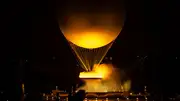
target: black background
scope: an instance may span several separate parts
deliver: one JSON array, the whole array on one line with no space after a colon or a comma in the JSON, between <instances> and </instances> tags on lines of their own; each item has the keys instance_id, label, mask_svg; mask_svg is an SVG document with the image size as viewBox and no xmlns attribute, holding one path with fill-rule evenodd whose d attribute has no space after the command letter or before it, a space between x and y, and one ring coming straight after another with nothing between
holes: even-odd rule
<instances>
[{"instance_id":1,"label":"black background","mask_svg":"<svg viewBox=\"0 0 180 101\"><path fill-rule=\"evenodd\" d=\"M68 88L76 81L79 70L76 66L76 60L72 53L68 44L59 29L57 21L55 17L55 1L51 0L25 1L17 1L10 1L1 3L2 10L1 15L0 40L1 42L0 47L0 65L1 69L0 72L1 88L7 91L12 91L17 92L21 82L25 82L26 87L31 91L45 91L45 89L55 89L56 84L63 88ZM179 91L179 82L178 82L180 62L179 43L179 36L178 38L179 28L178 3L174 1L168 2L157 0L127 0L126 3L127 17L124 28L107 55L113 57L113 63L117 65L118 68L126 69L129 77L133 81L133 90L142 90L144 85L148 85L150 91L157 92L163 92L166 94ZM148 56L143 65L143 69L139 69L138 60L137 56L143 57Z\"/></svg>"}]
</instances>

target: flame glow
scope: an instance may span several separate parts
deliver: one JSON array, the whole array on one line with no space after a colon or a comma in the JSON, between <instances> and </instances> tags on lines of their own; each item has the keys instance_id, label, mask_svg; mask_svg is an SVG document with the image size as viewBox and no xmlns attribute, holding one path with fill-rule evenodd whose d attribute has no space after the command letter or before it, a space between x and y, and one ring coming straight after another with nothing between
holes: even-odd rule
<instances>
[{"instance_id":1,"label":"flame glow","mask_svg":"<svg viewBox=\"0 0 180 101\"><path fill-rule=\"evenodd\" d=\"M83 89L87 91L88 92L117 92L121 91L119 92L129 91L131 86L131 82L132 81L128 80L125 82L121 82L119 73L117 69L113 68L113 65L109 64L103 64L99 65L95 65L93 69L93 71L89 72L81 72L79 76L82 79L86 82L85 86L84 86L78 89Z\"/></svg>"},{"instance_id":2,"label":"flame glow","mask_svg":"<svg viewBox=\"0 0 180 101\"><path fill-rule=\"evenodd\" d=\"M113 67L111 64L102 64L100 65L97 66L97 65L94 66L93 71L94 71L100 75L101 75L103 79L107 79L111 74L113 70L112 66Z\"/></svg>"},{"instance_id":3,"label":"flame glow","mask_svg":"<svg viewBox=\"0 0 180 101\"><path fill-rule=\"evenodd\" d=\"M103 78L103 76L102 75L95 72L81 72L79 76L81 78Z\"/></svg>"},{"instance_id":4,"label":"flame glow","mask_svg":"<svg viewBox=\"0 0 180 101\"><path fill-rule=\"evenodd\" d=\"M92 71L90 72L81 72L79 76L81 78L98 78L107 79L112 72L112 68L111 67L113 66L106 64L103 64L99 65L95 65Z\"/></svg>"}]
</instances>

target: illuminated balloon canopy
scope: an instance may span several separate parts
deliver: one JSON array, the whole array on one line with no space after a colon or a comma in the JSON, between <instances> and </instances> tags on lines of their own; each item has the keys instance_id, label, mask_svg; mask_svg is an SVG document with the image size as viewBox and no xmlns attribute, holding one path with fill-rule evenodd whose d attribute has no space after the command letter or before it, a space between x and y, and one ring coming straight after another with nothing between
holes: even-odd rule
<instances>
[{"instance_id":1,"label":"illuminated balloon canopy","mask_svg":"<svg viewBox=\"0 0 180 101\"><path fill-rule=\"evenodd\" d=\"M94 63L99 64L102 59L110 48L112 44L117 37L121 31L123 26L125 17L124 4L122 0L66 0L59 5L58 14L58 19L59 27L63 34L70 44L75 53L79 60L84 66L89 68L93 66ZM94 52L97 54L92 54ZM92 51L89 50L94 50Z\"/></svg>"},{"instance_id":2,"label":"illuminated balloon canopy","mask_svg":"<svg viewBox=\"0 0 180 101\"><path fill-rule=\"evenodd\" d=\"M122 28L122 24L120 23L119 22L119 26L116 21L118 20L115 15L111 14L104 14L99 15L97 14L96 16L86 15L73 15L68 18L67 25L62 27L60 27L63 33L67 40L80 47L87 48L98 48L106 45L115 40L116 38L119 34Z\"/></svg>"}]
</instances>

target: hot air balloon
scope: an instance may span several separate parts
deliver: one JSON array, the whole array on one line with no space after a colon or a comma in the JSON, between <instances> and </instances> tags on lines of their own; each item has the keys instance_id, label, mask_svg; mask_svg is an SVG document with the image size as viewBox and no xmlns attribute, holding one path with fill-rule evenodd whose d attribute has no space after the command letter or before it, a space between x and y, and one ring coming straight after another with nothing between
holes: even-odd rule
<instances>
[{"instance_id":1,"label":"hot air balloon","mask_svg":"<svg viewBox=\"0 0 180 101\"><path fill-rule=\"evenodd\" d=\"M111 47L114 41L117 37L121 31L124 23L125 16L125 12L123 4L124 4L122 0L66 0L59 5L58 12L57 16L58 18L59 27L64 36L67 40L71 47L73 51L76 55L78 60L81 65L82 68L87 71L91 71L95 63L96 65L100 63L108 51Z\"/></svg>"}]
</instances>

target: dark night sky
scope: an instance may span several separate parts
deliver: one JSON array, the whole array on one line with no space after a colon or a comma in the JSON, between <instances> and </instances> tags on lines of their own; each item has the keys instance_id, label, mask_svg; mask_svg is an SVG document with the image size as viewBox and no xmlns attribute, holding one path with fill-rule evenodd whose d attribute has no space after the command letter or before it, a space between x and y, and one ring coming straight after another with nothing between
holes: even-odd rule
<instances>
[{"instance_id":1,"label":"dark night sky","mask_svg":"<svg viewBox=\"0 0 180 101\"><path fill-rule=\"evenodd\" d=\"M42 87L55 86L57 84L67 85L66 81L69 85L74 82L75 75L77 75L76 61L66 41L60 32L57 21L55 17L55 9L53 0L46 1L48 0L41 1L28 1L30 2L17 1L10 3L5 3L2 14L1 23L1 59L1 75L9 73L8 79L5 83L14 81L18 82L21 77L30 86L36 86L44 84ZM178 35L179 31L179 19L177 15L177 7L176 3L169 3L164 1L160 2L153 0L142 1L140 0L130 0L126 2L127 16L124 28L107 55L113 57L113 61L118 67L127 69L130 77L132 77L134 85L143 85L147 83L155 88L160 87L164 89L169 85L177 85L174 80L177 80L178 72L178 67L180 67L179 39ZM144 70L140 72L134 65L137 60L137 55L142 56L148 56L148 59L145 61ZM24 60L22 61L23 67L18 67L20 58ZM21 75L17 68L24 72ZM1 80L5 80L4 75ZM29 61L26 63L23 61L27 60ZM56 58L53 60L54 55Z\"/></svg>"}]
</instances>

